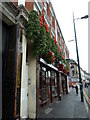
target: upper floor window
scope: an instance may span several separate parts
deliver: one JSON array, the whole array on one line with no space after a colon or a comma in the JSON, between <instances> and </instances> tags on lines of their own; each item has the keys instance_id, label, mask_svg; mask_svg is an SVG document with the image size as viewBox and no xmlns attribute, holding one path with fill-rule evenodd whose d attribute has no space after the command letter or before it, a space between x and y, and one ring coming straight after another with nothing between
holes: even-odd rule
<instances>
[{"instance_id":1,"label":"upper floor window","mask_svg":"<svg viewBox=\"0 0 90 120\"><path fill-rule=\"evenodd\" d=\"M51 24L52 26L53 19L51 14Z\"/></svg>"},{"instance_id":2,"label":"upper floor window","mask_svg":"<svg viewBox=\"0 0 90 120\"><path fill-rule=\"evenodd\" d=\"M44 7L45 12L47 15L47 2L45 0Z\"/></svg>"},{"instance_id":3,"label":"upper floor window","mask_svg":"<svg viewBox=\"0 0 90 120\"><path fill-rule=\"evenodd\" d=\"M34 10L38 12L39 15L39 11L35 3L34 4Z\"/></svg>"},{"instance_id":4,"label":"upper floor window","mask_svg":"<svg viewBox=\"0 0 90 120\"><path fill-rule=\"evenodd\" d=\"M18 0L18 5L22 5L21 4L25 6L25 0Z\"/></svg>"},{"instance_id":5,"label":"upper floor window","mask_svg":"<svg viewBox=\"0 0 90 120\"><path fill-rule=\"evenodd\" d=\"M72 71L72 76L74 76L75 75L75 71L73 69Z\"/></svg>"}]
</instances>

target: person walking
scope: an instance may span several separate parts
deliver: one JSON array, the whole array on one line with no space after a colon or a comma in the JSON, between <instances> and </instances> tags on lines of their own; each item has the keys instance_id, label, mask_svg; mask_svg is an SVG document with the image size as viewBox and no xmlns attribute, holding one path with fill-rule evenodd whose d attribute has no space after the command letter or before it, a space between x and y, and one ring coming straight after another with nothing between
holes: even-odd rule
<instances>
[{"instance_id":1,"label":"person walking","mask_svg":"<svg viewBox=\"0 0 90 120\"><path fill-rule=\"evenodd\" d=\"M76 84L75 89L76 89L76 93L78 96L78 86Z\"/></svg>"}]
</instances>

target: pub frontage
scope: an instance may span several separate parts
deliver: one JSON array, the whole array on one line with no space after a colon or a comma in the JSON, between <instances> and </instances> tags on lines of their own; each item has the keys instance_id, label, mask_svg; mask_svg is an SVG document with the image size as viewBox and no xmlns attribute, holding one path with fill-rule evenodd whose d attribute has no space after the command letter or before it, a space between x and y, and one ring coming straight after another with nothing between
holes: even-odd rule
<instances>
[{"instance_id":1,"label":"pub frontage","mask_svg":"<svg viewBox=\"0 0 90 120\"><path fill-rule=\"evenodd\" d=\"M62 95L67 94L68 94L67 81L67 74L63 73L65 72L60 71L55 67L51 64L47 64L43 59L40 59L39 62L39 70L38 68L39 74L39 79L37 79L37 89L36 87L37 94L37 98L36 96L37 102L37 117L38 119L39 115L43 108L49 107L50 104L54 102L59 101L62 99Z\"/></svg>"}]
</instances>

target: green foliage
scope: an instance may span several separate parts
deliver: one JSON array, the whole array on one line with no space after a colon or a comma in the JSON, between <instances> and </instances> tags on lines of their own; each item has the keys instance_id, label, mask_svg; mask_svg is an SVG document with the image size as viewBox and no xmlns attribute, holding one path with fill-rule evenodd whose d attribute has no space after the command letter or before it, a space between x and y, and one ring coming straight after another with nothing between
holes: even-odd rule
<instances>
[{"instance_id":1,"label":"green foliage","mask_svg":"<svg viewBox=\"0 0 90 120\"><path fill-rule=\"evenodd\" d=\"M38 13L34 10L30 11L30 12L27 25L26 26L26 34L28 39L34 41L34 40L38 40L38 39L40 35L40 26L39 17Z\"/></svg>"},{"instance_id":2,"label":"green foliage","mask_svg":"<svg viewBox=\"0 0 90 120\"><path fill-rule=\"evenodd\" d=\"M46 50L47 45L47 41L46 32L45 26L43 25L40 30L40 37L39 35L38 40L35 40L33 46L33 51L34 55L38 56L42 56L42 55L47 53L47 48Z\"/></svg>"},{"instance_id":3,"label":"green foliage","mask_svg":"<svg viewBox=\"0 0 90 120\"><path fill-rule=\"evenodd\" d=\"M52 56L48 56L48 52L51 51L55 54L54 55L56 58L59 64L59 61L62 61L62 53L59 52L57 44L56 45L53 39L51 39L50 32L47 32L44 23L42 27L40 27L40 22L38 13L36 11L32 10L33 11L30 11L28 22L26 26L26 31L27 39L33 41L33 55L38 57L42 57L47 63L52 63L54 57L51 55ZM66 64L66 61L63 62ZM68 66L67 67L68 69Z\"/></svg>"},{"instance_id":4,"label":"green foliage","mask_svg":"<svg viewBox=\"0 0 90 120\"><path fill-rule=\"evenodd\" d=\"M52 42L51 45L52 45L51 49L53 53L54 51L54 55L60 62L62 60L62 56L58 49L57 45L55 44L54 40L50 41Z\"/></svg>"},{"instance_id":5,"label":"green foliage","mask_svg":"<svg viewBox=\"0 0 90 120\"><path fill-rule=\"evenodd\" d=\"M69 71L70 68L68 64L66 64L67 71Z\"/></svg>"}]
</instances>

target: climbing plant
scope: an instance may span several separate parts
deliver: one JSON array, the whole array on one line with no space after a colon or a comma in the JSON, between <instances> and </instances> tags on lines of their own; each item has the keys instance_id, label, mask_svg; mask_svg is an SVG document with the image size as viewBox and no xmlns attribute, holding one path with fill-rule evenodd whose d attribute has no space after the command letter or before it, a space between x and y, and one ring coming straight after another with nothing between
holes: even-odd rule
<instances>
[{"instance_id":1,"label":"climbing plant","mask_svg":"<svg viewBox=\"0 0 90 120\"><path fill-rule=\"evenodd\" d=\"M40 36L39 34L38 40L35 40L33 46L33 53L35 56L39 56L42 57L47 51L46 47L47 49L47 43L48 45L47 41L46 30L44 24L40 29Z\"/></svg>"},{"instance_id":2,"label":"climbing plant","mask_svg":"<svg viewBox=\"0 0 90 120\"><path fill-rule=\"evenodd\" d=\"M35 10L31 10L29 14L28 21L26 25L26 34L28 41L32 41L33 42L32 46L33 44L33 54L34 56L43 58L46 62L51 64L51 63L55 62L58 63L59 66L59 62L60 60L62 65L63 63L66 64L67 71L69 69L68 65L67 65L65 60L62 54L58 44L56 40L57 39L51 39L50 32L47 30L49 29L47 24L45 23L44 16L41 17L40 15L40 18L38 14ZM43 17L43 19L41 18Z\"/></svg>"},{"instance_id":3,"label":"climbing plant","mask_svg":"<svg viewBox=\"0 0 90 120\"><path fill-rule=\"evenodd\" d=\"M40 33L40 26L39 17L38 13L34 10L31 10L29 14L28 21L26 25L26 35L28 40L32 40L33 42L39 39Z\"/></svg>"}]
</instances>

